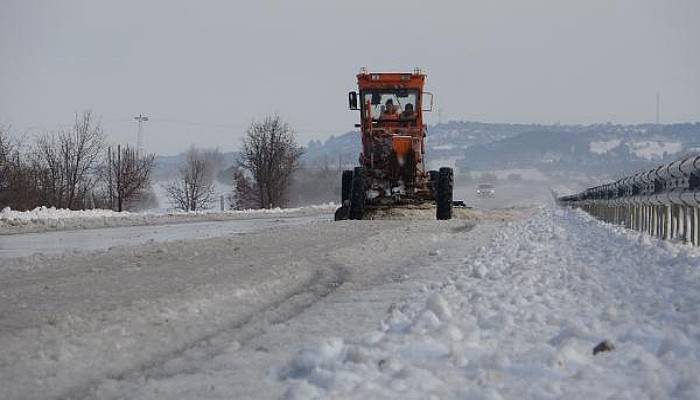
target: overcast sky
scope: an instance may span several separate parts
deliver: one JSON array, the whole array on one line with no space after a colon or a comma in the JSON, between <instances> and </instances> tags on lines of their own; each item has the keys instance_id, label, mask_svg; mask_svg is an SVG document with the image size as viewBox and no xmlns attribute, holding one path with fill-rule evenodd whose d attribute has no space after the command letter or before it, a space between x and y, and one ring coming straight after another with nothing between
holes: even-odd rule
<instances>
[{"instance_id":1,"label":"overcast sky","mask_svg":"<svg viewBox=\"0 0 700 400\"><path fill-rule=\"evenodd\" d=\"M372 71L407 70L421 65L428 73L428 85L441 109L441 118L478 121L564 123L649 122L654 120L656 91L661 93L661 121L700 121L700 0L472 1L306 0L284 1L63 1L0 0L0 123L11 125L16 135L50 131L71 123L74 112L89 108L102 117L102 124L113 142L136 142L136 114L143 113L152 118L145 126L145 149L163 154L174 154L195 143L227 150L236 149L249 122L276 111L298 131L302 143L351 130L359 115L347 109L347 91L355 89L355 75L362 65ZM431 113L429 123L437 122L438 113Z\"/></svg>"}]
</instances>

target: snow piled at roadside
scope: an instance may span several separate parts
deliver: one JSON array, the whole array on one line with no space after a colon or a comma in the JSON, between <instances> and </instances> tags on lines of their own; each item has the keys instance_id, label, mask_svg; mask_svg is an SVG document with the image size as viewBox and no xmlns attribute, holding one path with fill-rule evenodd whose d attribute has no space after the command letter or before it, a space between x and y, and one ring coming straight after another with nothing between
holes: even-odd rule
<instances>
[{"instance_id":1,"label":"snow piled at roadside","mask_svg":"<svg viewBox=\"0 0 700 400\"><path fill-rule=\"evenodd\" d=\"M38 232L50 230L62 230L104 227L172 223L202 220L222 220L275 215L304 214L320 212L332 212L338 207L333 203L292 208L284 208L237 210L222 211L208 210L193 212L147 213L118 212L102 209L80 210L57 209L53 207L38 207L29 211L15 211L7 207L0 211L0 233L15 233Z\"/></svg>"},{"instance_id":2,"label":"snow piled at roadside","mask_svg":"<svg viewBox=\"0 0 700 400\"><path fill-rule=\"evenodd\" d=\"M699 399L700 391L700 252L690 247L657 240L594 220L583 212L545 208L527 221L508 224L489 247L465 259L463 269L440 287L428 288L414 300L392 308L379 330L356 338L333 338L301 351L276 373L288 383L287 399L328 398L400 398L541 399L556 398L579 399L602 398L640 399L653 398ZM614 350L594 355L592 349L605 339L613 344Z\"/></svg>"},{"instance_id":3,"label":"snow piled at roadside","mask_svg":"<svg viewBox=\"0 0 700 400\"><path fill-rule=\"evenodd\" d=\"M5 207L0 213L0 221L4 223L15 223L57 220L71 218L128 218L135 214L128 212L117 212L110 210L99 209L85 210L80 210L58 209L54 207L49 207L41 206L29 211L18 211Z\"/></svg>"}]
</instances>

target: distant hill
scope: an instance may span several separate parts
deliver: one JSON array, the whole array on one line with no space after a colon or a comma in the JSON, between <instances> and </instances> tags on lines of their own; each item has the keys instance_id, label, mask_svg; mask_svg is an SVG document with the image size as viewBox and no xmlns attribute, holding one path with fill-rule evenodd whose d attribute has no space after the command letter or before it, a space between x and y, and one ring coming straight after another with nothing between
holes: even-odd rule
<instances>
[{"instance_id":1,"label":"distant hill","mask_svg":"<svg viewBox=\"0 0 700 400\"><path fill-rule=\"evenodd\" d=\"M539 127L499 141L472 146L465 150L462 158L455 163L460 168L468 170L522 168L534 168L551 173L581 173L613 176L649 167L660 163L672 161L682 155L700 150L700 124L645 125L619 125L605 124L601 125L556 127L550 126Z\"/></svg>"},{"instance_id":2,"label":"distant hill","mask_svg":"<svg viewBox=\"0 0 700 400\"><path fill-rule=\"evenodd\" d=\"M612 176L672 160L685 153L700 150L700 123L672 124L659 126L651 124L627 125L605 124L577 125L508 124L452 121L429 127L427 141L428 158L432 168L442 165L453 165L464 171L527 169L536 169L545 174L584 174ZM330 138L323 142L313 140L308 146L305 160L310 163L328 163L335 166L340 161L345 165L355 165L360 149L360 132L349 132L342 135Z\"/></svg>"}]
</instances>

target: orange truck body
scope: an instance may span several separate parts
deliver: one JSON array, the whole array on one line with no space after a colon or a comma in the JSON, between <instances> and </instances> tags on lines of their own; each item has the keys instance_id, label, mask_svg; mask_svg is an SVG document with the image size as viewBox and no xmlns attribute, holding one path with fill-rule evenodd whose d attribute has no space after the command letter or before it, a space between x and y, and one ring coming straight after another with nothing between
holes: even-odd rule
<instances>
[{"instance_id":1,"label":"orange truck body","mask_svg":"<svg viewBox=\"0 0 700 400\"><path fill-rule=\"evenodd\" d=\"M426 77L419 69L405 73L372 73L363 68L357 76L358 91L348 92L349 108L360 112L360 123L355 125L362 133L362 150L359 157L359 165L352 170L342 171L341 206L336 210L335 219L363 219L366 210L374 208L413 205L429 202L436 204L436 219L443 220L452 218L454 180L452 167L443 167L438 170L426 171L425 142L427 127L424 123L423 112L432 110L432 94L423 91Z\"/></svg>"},{"instance_id":2,"label":"orange truck body","mask_svg":"<svg viewBox=\"0 0 700 400\"><path fill-rule=\"evenodd\" d=\"M360 124L355 125L361 129L362 139L362 151L359 158L359 164L367 170L377 195L375 203L394 204L403 202L414 203L433 199L433 193L429 186L425 165L425 140L427 128L423 119L423 111L432 108L432 95L428 98L424 94L426 75L417 69L413 72L386 72L380 73L368 72L364 69L356 76L359 91L357 108L360 112ZM395 187L400 187L400 192L395 191ZM422 104L429 99L428 104Z\"/></svg>"}]
</instances>

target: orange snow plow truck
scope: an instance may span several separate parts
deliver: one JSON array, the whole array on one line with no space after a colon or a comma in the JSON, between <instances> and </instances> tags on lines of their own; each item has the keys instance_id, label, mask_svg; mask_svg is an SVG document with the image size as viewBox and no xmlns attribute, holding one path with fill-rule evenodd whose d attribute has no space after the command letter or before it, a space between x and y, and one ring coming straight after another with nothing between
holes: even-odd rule
<instances>
[{"instance_id":1,"label":"orange snow plow truck","mask_svg":"<svg viewBox=\"0 0 700 400\"><path fill-rule=\"evenodd\" d=\"M355 125L362 132L362 149L359 159L359 166L342 172L341 207L335 212L335 219L362 219L368 210L374 208L417 205L431 202L435 202L437 219L443 220L452 218L453 194L453 168L444 167L437 171L426 171L425 142L427 127L423 122L423 112L432 110L432 94L423 91L426 75L418 68L412 73L372 73L363 68L357 76L359 92L353 91L349 93L349 109L360 111L360 123Z\"/></svg>"}]
</instances>

